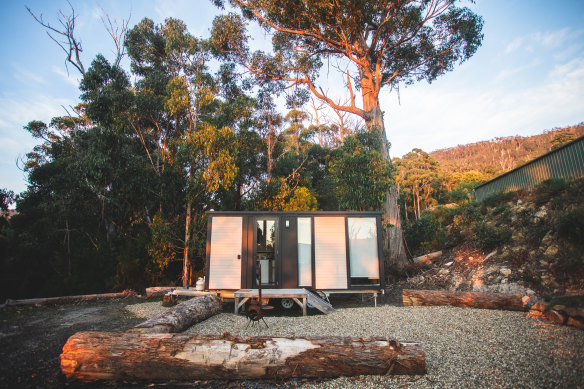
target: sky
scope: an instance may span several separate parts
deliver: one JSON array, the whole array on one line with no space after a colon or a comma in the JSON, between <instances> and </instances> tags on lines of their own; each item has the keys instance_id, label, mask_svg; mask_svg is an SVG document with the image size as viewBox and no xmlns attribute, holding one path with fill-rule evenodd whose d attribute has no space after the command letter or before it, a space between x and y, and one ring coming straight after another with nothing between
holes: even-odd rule
<instances>
[{"instance_id":1,"label":"sky","mask_svg":"<svg viewBox=\"0 0 584 389\"><path fill-rule=\"evenodd\" d=\"M462 2L484 18L484 42L472 58L432 83L422 82L395 91L383 91L380 97L392 157L400 157L415 147L429 151L500 137L517 135L526 136L541 133L545 130L584 122L584 0L559 0L552 3L546 0L476 0L475 4ZM26 174L19 168L20 162L38 142L22 129L30 120L41 120L48 123L52 117L66 115L65 109L79 102L79 73L71 66L66 70L63 51L46 35L45 30L32 19L25 7L29 6L37 15L41 13L46 21L56 25L59 9L69 15L70 9L67 1L5 0L0 3L0 49L4 56L0 64L0 186L18 193L26 190ZM147 16L159 24L169 17L179 18L185 22L191 34L207 38L213 18L221 12L207 0L70 0L78 16L76 32L83 45L82 59L86 68L99 52L110 60L114 58L113 47L101 20L105 10L113 20L130 19L131 27ZM249 30L257 48L265 48L266 37L258 27ZM123 64L128 67L127 58Z\"/></svg>"}]
</instances>

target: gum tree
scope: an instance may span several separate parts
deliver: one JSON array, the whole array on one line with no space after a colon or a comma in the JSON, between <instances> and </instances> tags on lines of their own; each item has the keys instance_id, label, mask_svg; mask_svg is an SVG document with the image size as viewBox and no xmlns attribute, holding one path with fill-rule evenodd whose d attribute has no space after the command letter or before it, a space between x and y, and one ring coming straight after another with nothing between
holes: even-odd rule
<instances>
[{"instance_id":1,"label":"gum tree","mask_svg":"<svg viewBox=\"0 0 584 389\"><path fill-rule=\"evenodd\" d=\"M230 4L241 11L241 16L233 13L217 17L213 25L211 42L227 59L237 62L262 81L275 80L289 86L303 86L319 99L340 112L348 112L363 118L369 131L380 131L383 139L387 139L379 98L381 88L392 89L421 80L433 81L439 76L453 69L455 64L463 62L475 53L482 41L482 19L467 8L459 6L456 0L291 0L229 0ZM384 206L386 222L393 224L384 240L385 249L391 247L390 261L398 263L406 258L403 249L397 202L397 192L394 188L390 191ZM326 92L326 87L321 84L320 71L325 62L330 63L342 74L348 98L346 104L340 104ZM260 51L252 52L249 47L245 19L258 22L267 32L272 34L273 54ZM382 142L381 151L385 158L389 158L387 142ZM224 0L213 0L217 6L224 7ZM356 102L359 94L362 102Z\"/></svg>"}]
</instances>

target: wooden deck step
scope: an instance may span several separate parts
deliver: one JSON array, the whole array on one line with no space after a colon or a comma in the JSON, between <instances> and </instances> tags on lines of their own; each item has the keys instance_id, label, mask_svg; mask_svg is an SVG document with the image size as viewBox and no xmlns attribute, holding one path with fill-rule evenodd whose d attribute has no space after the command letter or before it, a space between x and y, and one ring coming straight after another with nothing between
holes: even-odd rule
<instances>
[{"instance_id":1,"label":"wooden deck step","mask_svg":"<svg viewBox=\"0 0 584 389\"><path fill-rule=\"evenodd\" d=\"M321 311L322 313L327 314L334 312L335 310L332 305L328 302L324 300L314 293L308 290L306 290L307 294L307 302L313 307Z\"/></svg>"}]
</instances>

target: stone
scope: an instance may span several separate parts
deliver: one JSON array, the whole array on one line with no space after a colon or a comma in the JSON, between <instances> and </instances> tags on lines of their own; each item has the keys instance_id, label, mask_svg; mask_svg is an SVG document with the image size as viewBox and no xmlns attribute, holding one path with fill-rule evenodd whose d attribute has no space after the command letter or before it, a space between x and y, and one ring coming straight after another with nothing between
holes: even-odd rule
<instances>
[{"instance_id":1,"label":"stone","mask_svg":"<svg viewBox=\"0 0 584 389\"><path fill-rule=\"evenodd\" d=\"M559 251L559 247L555 244L552 244L545 250L544 255L549 256L553 256L557 255Z\"/></svg>"},{"instance_id":2,"label":"stone","mask_svg":"<svg viewBox=\"0 0 584 389\"><path fill-rule=\"evenodd\" d=\"M544 218L547 216L547 209L545 206L541 206L537 212L535 213L534 217L537 218L543 219Z\"/></svg>"},{"instance_id":3,"label":"stone","mask_svg":"<svg viewBox=\"0 0 584 389\"><path fill-rule=\"evenodd\" d=\"M554 239L552 231L548 231L544 237L542 238L541 245L546 246L550 246L554 241Z\"/></svg>"},{"instance_id":4,"label":"stone","mask_svg":"<svg viewBox=\"0 0 584 389\"><path fill-rule=\"evenodd\" d=\"M440 269L440 271L438 273L439 276L445 276L449 274L449 271L446 269Z\"/></svg>"},{"instance_id":5,"label":"stone","mask_svg":"<svg viewBox=\"0 0 584 389\"><path fill-rule=\"evenodd\" d=\"M542 314L542 318L551 322L558 324L565 324L567 320L567 316L563 313L559 311L552 310L548 310Z\"/></svg>"},{"instance_id":6,"label":"stone","mask_svg":"<svg viewBox=\"0 0 584 389\"><path fill-rule=\"evenodd\" d=\"M506 268L502 267L504 268L500 268L499 271L503 276L507 277L513 272L510 269Z\"/></svg>"},{"instance_id":7,"label":"stone","mask_svg":"<svg viewBox=\"0 0 584 389\"><path fill-rule=\"evenodd\" d=\"M471 285L473 290L476 291L484 291L487 289L485 283L480 279L473 279Z\"/></svg>"},{"instance_id":8,"label":"stone","mask_svg":"<svg viewBox=\"0 0 584 389\"><path fill-rule=\"evenodd\" d=\"M491 265L484 270L483 274L488 275L498 272L500 268L496 265Z\"/></svg>"},{"instance_id":9,"label":"stone","mask_svg":"<svg viewBox=\"0 0 584 389\"><path fill-rule=\"evenodd\" d=\"M568 317L566 324L566 325L575 327L580 329L584 329L584 318L576 317Z\"/></svg>"},{"instance_id":10,"label":"stone","mask_svg":"<svg viewBox=\"0 0 584 389\"><path fill-rule=\"evenodd\" d=\"M495 255L496 255L497 251L498 250L495 250L493 251L486 256L485 256L484 260L485 262L489 259Z\"/></svg>"}]
</instances>

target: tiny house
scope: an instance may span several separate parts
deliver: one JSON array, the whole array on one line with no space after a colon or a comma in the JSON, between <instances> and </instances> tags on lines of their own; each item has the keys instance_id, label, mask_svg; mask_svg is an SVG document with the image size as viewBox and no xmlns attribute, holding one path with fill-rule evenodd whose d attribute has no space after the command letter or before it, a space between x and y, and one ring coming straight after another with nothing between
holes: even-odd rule
<instances>
[{"instance_id":1,"label":"tiny house","mask_svg":"<svg viewBox=\"0 0 584 389\"><path fill-rule=\"evenodd\" d=\"M206 254L206 290L233 290L257 288L257 266L260 270L262 287L268 289L308 288L330 292L371 290L384 290L384 278L381 221L382 212L221 212L210 211L208 215Z\"/></svg>"}]
</instances>

